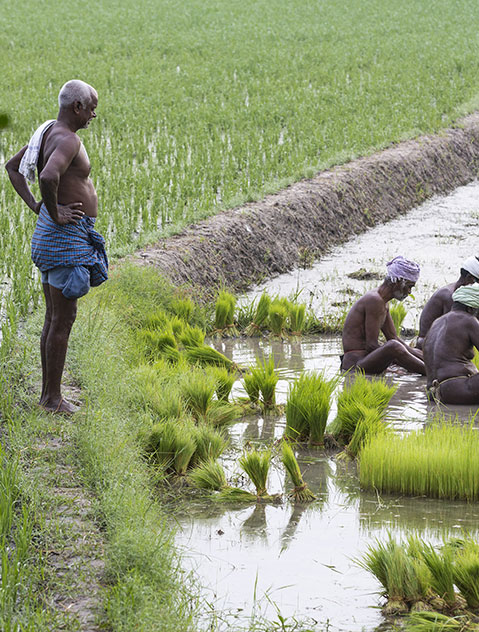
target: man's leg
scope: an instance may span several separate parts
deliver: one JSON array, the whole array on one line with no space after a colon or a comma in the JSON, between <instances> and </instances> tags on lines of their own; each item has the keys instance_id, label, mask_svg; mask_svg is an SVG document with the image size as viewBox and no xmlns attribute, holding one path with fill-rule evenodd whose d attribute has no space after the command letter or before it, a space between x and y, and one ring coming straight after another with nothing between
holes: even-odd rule
<instances>
[{"instance_id":1,"label":"man's leg","mask_svg":"<svg viewBox=\"0 0 479 632\"><path fill-rule=\"evenodd\" d=\"M47 410L70 413L75 411L76 407L61 398L61 382L64 366L70 332L76 317L77 301L65 298L60 290L50 285L49 290L51 310L51 317L47 335L44 342L45 372L46 376L45 380L46 388L42 404Z\"/></svg>"},{"instance_id":2,"label":"man's leg","mask_svg":"<svg viewBox=\"0 0 479 632\"><path fill-rule=\"evenodd\" d=\"M419 358L410 353L401 343L395 340L389 340L383 345L366 356L357 362L356 366L362 369L368 374L377 374L381 373L389 367L389 365L394 363L414 373L426 374L424 362Z\"/></svg>"},{"instance_id":3,"label":"man's leg","mask_svg":"<svg viewBox=\"0 0 479 632\"><path fill-rule=\"evenodd\" d=\"M475 405L479 404L479 373L470 377L457 377L443 382L439 387L439 397L440 401L446 404L469 405Z\"/></svg>"},{"instance_id":4,"label":"man's leg","mask_svg":"<svg viewBox=\"0 0 479 632\"><path fill-rule=\"evenodd\" d=\"M45 312L45 318L40 341L41 362L42 370L42 388L40 400L40 404L43 404L46 396L47 388L47 376L46 357L45 348L51 321L52 308L50 292L50 285L47 283L42 283L45 300L46 311Z\"/></svg>"}]
</instances>

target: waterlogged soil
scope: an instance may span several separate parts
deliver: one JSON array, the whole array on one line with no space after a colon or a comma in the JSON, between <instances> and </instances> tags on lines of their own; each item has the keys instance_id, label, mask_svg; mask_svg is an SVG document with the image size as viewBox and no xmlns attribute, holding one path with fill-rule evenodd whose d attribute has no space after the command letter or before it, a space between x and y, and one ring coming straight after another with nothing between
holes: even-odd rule
<instances>
[{"instance_id":1,"label":"waterlogged soil","mask_svg":"<svg viewBox=\"0 0 479 632\"><path fill-rule=\"evenodd\" d=\"M318 499L310 505L293 505L285 494L292 487L276 455L269 477L269 492L283 495L280 505L223 505L208 498L198 497L181 505L174 518L179 526L177 542L184 552L185 563L197 573L210 608L218 614L221 629L240 628L253 613L278 621L278 613L290 623L301 622L296 629L353 632L393 629L377 608L383 603L378 582L356 563L376 538L383 540L391 533L398 539L414 532L427 541L440 544L444 537L478 532L479 504L379 495L361 490L355 466L321 450L304 447L297 454L304 477ZM364 291L376 285L385 272L384 263L398 254L417 260L422 268L414 299L407 300L406 328L416 328L421 306L436 288L457 278L462 260L476 253L479 211L479 184L473 183L444 198L436 198L398 219L370 231L333 250L310 270L298 269L257 287L245 299L249 301L264 290L286 296L300 292L319 314L330 315L332 309L345 310ZM215 342L216 347L240 365L252 365L257 357L273 355L282 375L277 387L277 402L285 404L289 383L304 371L321 370L330 378L338 373L341 344L339 336L314 336L297 341L243 339ZM438 408L426 400L425 378L391 371L385 377L399 388L390 403L387 420L400 433L423 427L438 412L467 421L476 411L463 406ZM248 487L236 462L245 445L274 445L284 432L285 414L249 416L227 430L232 444L222 461L230 479ZM233 388L233 398L245 395L240 379ZM334 397L330 419L335 415Z\"/></svg>"}]
</instances>

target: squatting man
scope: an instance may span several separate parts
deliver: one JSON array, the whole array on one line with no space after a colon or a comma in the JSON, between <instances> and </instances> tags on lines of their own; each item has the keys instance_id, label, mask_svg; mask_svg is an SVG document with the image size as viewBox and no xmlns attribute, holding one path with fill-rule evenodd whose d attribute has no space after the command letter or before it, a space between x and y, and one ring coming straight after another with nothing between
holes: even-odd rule
<instances>
[{"instance_id":1,"label":"squatting man","mask_svg":"<svg viewBox=\"0 0 479 632\"><path fill-rule=\"evenodd\" d=\"M94 88L81 80L70 80L61 88L58 99L59 109L57 118L45 122L35 131L28 144L7 162L6 168L13 187L26 204L38 217L32 240L32 259L40 270L46 309L40 345L42 369L42 390L39 405L48 412L73 414L78 408L62 396L61 383L70 332L76 317L77 299L87 293L90 287L98 285L107 279L108 263L103 238L94 228L98 206L97 194L89 176L91 167L86 151L77 134L78 130L86 128L96 116L98 96ZM34 182L37 173L42 200L37 201L27 183Z\"/></svg>"}]
</instances>

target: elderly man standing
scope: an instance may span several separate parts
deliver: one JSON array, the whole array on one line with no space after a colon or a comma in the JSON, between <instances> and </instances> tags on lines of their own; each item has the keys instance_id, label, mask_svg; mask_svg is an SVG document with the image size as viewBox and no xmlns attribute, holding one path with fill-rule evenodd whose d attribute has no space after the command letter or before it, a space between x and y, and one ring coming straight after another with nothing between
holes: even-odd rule
<instances>
[{"instance_id":1,"label":"elderly man standing","mask_svg":"<svg viewBox=\"0 0 479 632\"><path fill-rule=\"evenodd\" d=\"M411 348L403 341L398 336L388 308L388 302L393 298L401 301L409 295L419 277L420 267L415 263L399 255L387 264L387 274L383 282L377 289L369 291L353 305L345 320L342 337L344 353L341 364L343 370L354 368L360 369L369 374L380 374L392 364L396 364L412 372L425 375L425 368L421 351ZM387 340L384 344L380 344L379 339L380 330Z\"/></svg>"},{"instance_id":2,"label":"elderly man standing","mask_svg":"<svg viewBox=\"0 0 479 632\"><path fill-rule=\"evenodd\" d=\"M62 87L59 94L59 112L56 120L47 121L38 128L30 140L6 165L7 172L16 191L32 211L39 215L32 240L32 259L42 273L42 282L46 305L46 314L40 343L42 366L42 391L39 403L45 410L56 413L73 414L78 408L61 396L61 383L70 332L76 316L78 298L88 292L90 286L100 285L107 277L108 263L104 247L104 239L93 229L97 213L97 194L89 176L91 167L86 151L77 134L78 130L86 128L94 117L99 98L95 89L81 80L71 80ZM26 181L34 182L37 171L42 200L36 201Z\"/></svg>"},{"instance_id":3,"label":"elderly man standing","mask_svg":"<svg viewBox=\"0 0 479 632\"><path fill-rule=\"evenodd\" d=\"M436 399L448 404L456 404L475 405L479 404L479 372L472 360L474 356L474 348L479 348L479 323L477 319L479 312L479 285L459 287L452 295L452 310L435 320L426 336L423 349L426 368L428 392Z\"/></svg>"},{"instance_id":4,"label":"elderly man standing","mask_svg":"<svg viewBox=\"0 0 479 632\"><path fill-rule=\"evenodd\" d=\"M479 282L479 261L477 257L472 256L462 263L459 279L455 282L447 285L437 290L427 302L422 311L419 323L419 332L416 347L422 349L425 336L429 330L433 322L438 318L451 310L453 301L452 298L453 293L460 287L469 285Z\"/></svg>"}]
</instances>

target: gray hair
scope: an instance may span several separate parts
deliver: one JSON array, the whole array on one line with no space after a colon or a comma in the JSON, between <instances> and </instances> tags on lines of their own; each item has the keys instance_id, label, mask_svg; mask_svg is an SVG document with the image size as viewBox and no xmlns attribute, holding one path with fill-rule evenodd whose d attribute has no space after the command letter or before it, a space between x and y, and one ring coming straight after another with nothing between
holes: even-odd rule
<instances>
[{"instance_id":1,"label":"gray hair","mask_svg":"<svg viewBox=\"0 0 479 632\"><path fill-rule=\"evenodd\" d=\"M80 80L71 80L63 85L59 93L58 100L60 107L66 107L78 101L81 103L83 108L87 107L89 102L93 96L97 96L96 90L88 84Z\"/></svg>"}]
</instances>

